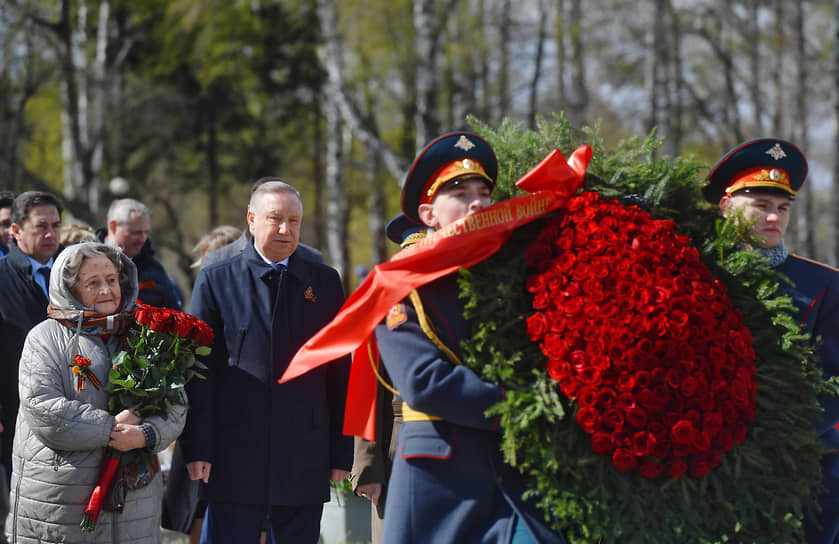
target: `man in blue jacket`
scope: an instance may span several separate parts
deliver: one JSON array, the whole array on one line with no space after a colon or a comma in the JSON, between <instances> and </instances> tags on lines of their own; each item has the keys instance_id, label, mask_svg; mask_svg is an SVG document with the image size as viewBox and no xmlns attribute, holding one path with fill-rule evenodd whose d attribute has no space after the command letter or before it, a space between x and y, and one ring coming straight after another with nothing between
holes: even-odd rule
<instances>
[{"instance_id":1,"label":"man in blue jacket","mask_svg":"<svg viewBox=\"0 0 839 544\"><path fill-rule=\"evenodd\" d=\"M5 191L0 193L0 258L8 254L9 248L12 237L11 228L11 210L14 199L14 195L9 192Z\"/></svg>"},{"instance_id":2,"label":"man in blue jacket","mask_svg":"<svg viewBox=\"0 0 839 544\"><path fill-rule=\"evenodd\" d=\"M112 201L107 213L107 227L97 231L97 236L102 242L115 247L120 247L126 255L130 258L137 268L139 287L139 300L143 303L158 307L182 309L181 295L177 287L160 262L154 256L156 251L148 237L150 229L151 211L143 203L131 198L124 198Z\"/></svg>"},{"instance_id":3,"label":"man in blue jacket","mask_svg":"<svg viewBox=\"0 0 839 544\"><path fill-rule=\"evenodd\" d=\"M456 273L439 279L416 290L417 295L393 307L375 332L382 360L395 388L403 398L402 420L390 478L382 542L399 544L454 542L487 543L564 543L563 537L545 525L543 513L521 498L524 490L521 474L503 462L497 418L486 416L486 411L504 397L502 386L485 382L457 360L460 341L471 336L471 326L463 317L463 301L459 299ZM498 170L495 154L487 142L472 133L451 133L434 140L416 157L403 187L402 211L410 220L432 232L491 205L490 195Z\"/></svg>"},{"instance_id":4,"label":"man in blue jacket","mask_svg":"<svg viewBox=\"0 0 839 544\"><path fill-rule=\"evenodd\" d=\"M705 200L719 205L724 218L739 210L745 221L754 221L751 231L760 238L757 250L769 259L770 265L791 280L792 284L782 283L781 287L792 299L798 310L797 315L803 330L821 339L820 359L826 376L839 376L839 271L817 262L789 253L784 243L784 237L790 218L792 204L807 175L807 163L803 154L790 142L772 138L762 138L743 143L730 150L710 171L703 189ZM839 455L832 453L823 459L823 482L828 491L820 497L821 514L817 520L805 520L807 541L811 544L836 542L839 535ZM839 450L839 431L835 426L839 418L839 398L827 397L821 400L826 414L816 427L827 448Z\"/></svg>"},{"instance_id":5,"label":"man in blue jacket","mask_svg":"<svg viewBox=\"0 0 839 544\"><path fill-rule=\"evenodd\" d=\"M323 503L329 499L329 481L341 482L352 465L352 439L341 433L349 367L348 357L282 385L276 383L297 350L336 315L344 300L340 278L333 268L298 257L297 249L303 210L299 192L282 181L264 183L251 196L247 217L253 238L241 253L200 270L192 296L191 311L215 330L213 352L207 359L207 380L193 380L186 388L191 406L181 443L190 477L203 480L202 497L208 501L201 541L205 543L256 543L263 528L272 542L317 543Z\"/></svg>"}]
</instances>

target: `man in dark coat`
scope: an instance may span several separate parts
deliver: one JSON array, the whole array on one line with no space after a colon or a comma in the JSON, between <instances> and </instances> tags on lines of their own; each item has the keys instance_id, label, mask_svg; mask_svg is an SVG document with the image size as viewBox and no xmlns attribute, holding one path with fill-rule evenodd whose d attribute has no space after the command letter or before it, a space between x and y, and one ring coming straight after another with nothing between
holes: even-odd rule
<instances>
[{"instance_id":1,"label":"man in dark coat","mask_svg":"<svg viewBox=\"0 0 839 544\"><path fill-rule=\"evenodd\" d=\"M254 238L241 253L200 270L193 293L190 310L214 329L216 337L212 353L207 359L207 380L194 380L186 387L191 406L181 444L191 478L204 480L201 494L208 502L201 542L212 543L255 543L264 528L272 542L317 542L323 503L329 499L329 481L343 481L352 465L352 439L341 434L349 365L348 358L285 384L276 383L297 349L335 316L343 301L341 282L335 269L300 258L297 253L303 209L299 193L287 183L275 181L263 184L252 194L248 210L248 224Z\"/></svg>"},{"instance_id":2,"label":"man in dark coat","mask_svg":"<svg viewBox=\"0 0 839 544\"><path fill-rule=\"evenodd\" d=\"M154 306L178 309L182 308L181 296L177 287L160 262L154 257L155 249L148 238L151 216L150 210L142 203L133 199L125 198L116 200L110 205L107 215L107 227L97 231L98 238L109 245L121 248L126 255L131 258L137 269L139 286L139 299L142 303Z\"/></svg>"},{"instance_id":3,"label":"man in dark coat","mask_svg":"<svg viewBox=\"0 0 839 544\"><path fill-rule=\"evenodd\" d=\"M825 376L839 376L839 271L820 263L789 253L784 243L784 237L789 221L793 200L807 177L807 163L803 154L790 142L773 138L762 138L743 143L729 151L710 171L703 189L705 200L719 205L724 217L729 217L738 209L745 221L754 221L751 231L760 238L757 250L768 258L771 266L791 280L792 284L784 282L780 286L792 299L798 310L797 315L803 331L821 339L820 358ZM818 500L822 510L818 520L805 520L806 537L809 544L837 542L839 535L839 454L833 453L823 458L823 482L828 491ZM839 397L823 397L824 417L817 424L817 431L827 447L835 451L839 448L839 431L836 427L839 417Z\"/></svg>"},{"instance_id":4,"label":"man in dark coat","mask_svg":"<svg viewBox=\"0 0 839 544\"><path fill-rule=\"evenodd\" d=\"M0 344L2 351L0 358L0 420L2 424L2 457L0 461L6 468L10 468L12 444L18 407L18 365L25 338L30 329L47 317L49 271L59 247L62 205L56 197L46 192L30 191L19 194L13 203L11 216L13 240L7 256L0 260Z\"/></svg>"}]
</instances>

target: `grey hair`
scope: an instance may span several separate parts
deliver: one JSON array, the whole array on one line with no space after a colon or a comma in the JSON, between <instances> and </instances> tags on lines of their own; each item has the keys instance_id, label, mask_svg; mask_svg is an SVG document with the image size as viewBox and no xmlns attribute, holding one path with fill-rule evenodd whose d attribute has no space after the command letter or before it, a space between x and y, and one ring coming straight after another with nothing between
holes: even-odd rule
<instances>
[{"instance_id":1,"label":"grey hair","mask_svg":"<svg viewBox=\"0 0 839 544\"><path fill-rule=\"evenodd\" d=\"M119 249L103 244L90 242L88 243L80 243L77 251L71 255L62 271L62 278L65 285L73 292L79 280L79 274L81 266L86 258L96 258L102 256L107 257L114 265L118 273L118 280L122 294L130 293L132 288L129 272L123 264Z\"/></svg>"},{"instance_id":2,"label":"grey hair","mask_svg":"<svg viewBox=\"0 0 839 544\"><path fill-rule=\"evenodd\" d=\"M254 210L258 209L258 204L261 200L264 194L269 193L285 193L294 195L300 203L302 210L303 206L302 198L298 190L293 186L281 180L274 178L274 180L263 183L254 189L251 195L249 203L249 207Z\"/></svg>"},{"instance_id":3,"label":"grey hair","mask_svg":"<svg viewBox=\"0 0 839 544\"><path fill-rule=\"evenodd\" d=\"M124 198L113 201L110 206L107 213L107 222L114 220L119 224L123 224L129 222L132 218L132 213L143 217L150 217L151 214L149 208L140 201L130 198Z\"/></svg>"}]
</instances>

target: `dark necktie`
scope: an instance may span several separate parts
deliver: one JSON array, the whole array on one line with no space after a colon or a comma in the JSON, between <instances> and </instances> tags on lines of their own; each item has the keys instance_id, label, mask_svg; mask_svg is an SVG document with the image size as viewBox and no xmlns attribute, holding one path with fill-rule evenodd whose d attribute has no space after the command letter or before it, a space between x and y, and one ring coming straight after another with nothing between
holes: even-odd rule
<instances>
[{"instance_id":1,"label":"dark necktie","mask_svg":"<svg viewBox=\"0 0 839 544\"><path fill-rule=\"evenodd\" d=\"M288 356L285 352L288 340L288 319L287 310L283 295L280 291L283 282L287 280L285 272L286 266L280 263L271 263L275 271L271 273L274 281L269 283L271 291L271 344L272 375L273 379L278 379L287 364Z\"/></svg>"},{"instance_id":2,"label":"dark necktie","mask_svg":"<svg viewBox=\"0 0 839 544\"><path fill-rule=\"evenodd\" d=\"M45 287L44 291L46 296L49 300L49 288L50 272L50 268L46 266L41 266L43 267L38 268L36 272L44 279L44 283Z\"/></svg>"},{"instance_id":3,"label":"dark necktie","mask_svg":"<svg viewBox=\"0 0 839 544\"><path fill-rule=\"evenodd\" d=\"M269 273L268 279L268 283L270 291L270 307L272 314L277 301L278 290L285 267L282 263L270 263L273 271Z\"/></svg>"}]
</instances>

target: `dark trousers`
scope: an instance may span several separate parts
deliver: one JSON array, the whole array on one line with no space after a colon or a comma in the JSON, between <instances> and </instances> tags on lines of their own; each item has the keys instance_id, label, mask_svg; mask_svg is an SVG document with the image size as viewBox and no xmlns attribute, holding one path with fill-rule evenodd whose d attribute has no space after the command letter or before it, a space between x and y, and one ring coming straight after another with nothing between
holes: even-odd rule
<instances>
[{"instance_id":1,"label":"dark trousers","mask_svg":"<svg viewBox=\"0 0 839 544\"><path fill-rule=\"evenodd\" d=\"M267 530L266 543L277 544L317 544L319 537L323 504L309 505L281 506L249 505L209 502L205 516L201 538L201 544L258 544L261 531Z\"/></svg>"}]
</instances>

